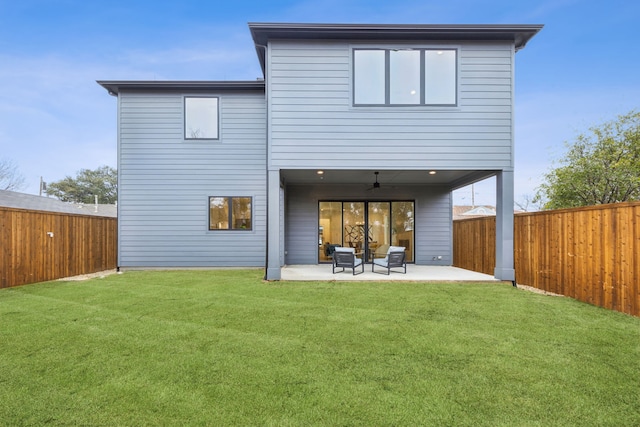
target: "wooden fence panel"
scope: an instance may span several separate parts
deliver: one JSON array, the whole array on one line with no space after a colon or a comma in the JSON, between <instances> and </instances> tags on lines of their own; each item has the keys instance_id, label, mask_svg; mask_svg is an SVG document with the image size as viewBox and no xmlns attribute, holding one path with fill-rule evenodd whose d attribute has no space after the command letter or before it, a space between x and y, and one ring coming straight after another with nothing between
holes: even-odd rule
<instances>
[{"instance_id":1,"label":"wooden fence panel","mask_svg":"<svg viewBox=\"0 0 640 427\"><path fill-rule=\"evenodd\" d=\"M485 218L474 218L454 222L453 264L458 267L487 274L493 275L495 267L495 221L486 221Z\"/></svg>"},{"instance_id":2,"label":"wooden fence panel","mask_svg":"<svg viewBox=\"0 0 640 427\"><path fill-rule=\"evenodd\" d=\"M117 268L117 218L25 210L0 207L0 288L45 281Z\"/></svg>"},{"instance_id":3,"label":"wooden fence panel","mask_svg":"<svg viewBox=\"0 0 640 427\"><path fill-rule=\"evenodd\" d=\"M635 202L520 214L516 214L514 220L514 264L517 283L568 296L588 303L640 317L640 202ZM490 274L495 266L495 257L489 259L486 253L490 250L495 254L495 217L486 217L454 221L454 266Z\"/></svg>"}]
</instances>

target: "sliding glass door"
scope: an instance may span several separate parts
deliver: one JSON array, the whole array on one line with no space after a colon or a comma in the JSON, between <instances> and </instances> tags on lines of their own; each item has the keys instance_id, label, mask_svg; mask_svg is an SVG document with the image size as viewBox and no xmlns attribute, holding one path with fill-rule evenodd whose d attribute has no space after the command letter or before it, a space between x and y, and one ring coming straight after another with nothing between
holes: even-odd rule
<instances>
[{"instance_id":1,"label":"sliding glass door","mask_svg":"<svg viewBox=\"0 0 640 427\"><path fill-rule=\"evenodd\" d=\"M390 223L391 213L390 208L391 202L368 202L368 222L370 233L370 238L368 242L368 254L367 261L374 257L384 257L384 255L391 244L392 239L390 231Z\"/></svg>"},{"instance_id":2,"label":"sliding glass door","mask_svg":"<svg viewBox=\"0 0 640 427\"><path fill-rule=\"evenodd\" d=\"M318 248L318 262L330 262L335 246L353 247L365 260L369 261L374 257L383 257L390 246L402 246L406 248L408 261L412 262L414 254L414 201L380 201L362 202L340 201L321 201L319 205Z\"/></svg>"}]
</instances>

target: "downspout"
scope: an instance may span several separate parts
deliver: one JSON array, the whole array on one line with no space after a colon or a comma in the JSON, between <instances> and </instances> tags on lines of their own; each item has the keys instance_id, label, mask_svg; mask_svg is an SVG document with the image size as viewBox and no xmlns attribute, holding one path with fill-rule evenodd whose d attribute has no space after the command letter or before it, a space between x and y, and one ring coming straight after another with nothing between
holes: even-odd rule
<instances>
[{"instance_id":1,"label":"downspout","mask_svg":"<svg viewBox=\"0 0 640 427\"><path fill-rule=\"evenodd\" d=\"M511 165L512 169L515 177L516 165L516 107L515 109L516 101L516 54L521 48L522 50L527 42L526 41L519 44L515 43L514 45L511 63ZM515 232L515 227L511 236L513 243L512 245L513 279L510 284L515 288L519 287L516 281ZM514 207L512 203L510 207L511 211L511 224L515 225L513 214Z\"/></svg>"},{"instance_id":2,"label":"downspout","mask_svg":"<svg viewBox=\"0 0 640 427\"><path fill-rule=\"evenodd\" d=\"M117 186L119 187L121 180L121 136L120 132L121 126L121 100L119 87L114 91L108 88L108 94L116 98L117 106L117 131L116 129L117 137ZM120 226L121 210L121 206L118 202L120 195L119 190L117 193L116 208L116 271L120 273L121 269L120 263L121 257L120 245L121 239L121 230Z\"/></svg>"},{"instance_id":3,"label":"downspout","mask_svg":"<svg viewBox=\"0 0 640 427\"><path fill-rule=\"evenodd\" d=\"M525 46L526 42L522 42L514 44L514 50L512 55L511 74L511 80L512 84L511 93L511 133L512 145L511 162L515 175L515 69L516 53ZM515 226L512 235L513 243L512 254L513 252L512 260L514 272L512 283L513 287L517 288L515 265ZM512 204L511 209L512 224L515 224L513 217L514 206Z\"/></svg>"}]
</instances>

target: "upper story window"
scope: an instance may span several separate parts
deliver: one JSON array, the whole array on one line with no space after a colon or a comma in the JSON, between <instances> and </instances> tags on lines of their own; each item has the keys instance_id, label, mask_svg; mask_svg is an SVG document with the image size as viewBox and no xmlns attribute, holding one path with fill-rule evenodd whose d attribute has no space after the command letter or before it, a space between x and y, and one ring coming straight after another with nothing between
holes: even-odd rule
<instances>
[{"instance_id":1,"label":"upper story window","mask_svg":"<svg viewBox=\"0 0 640 427\"><path fill-rule=\"evenodd\" d=\"M405 106L417 105L452 106L457 105L457 50L453 49L353 49L353 104L359 106L388 106L392 105Z\"/></svg>"},{"instance_id":2,"label":"upper story window","mask_svg":"<svg viewBox=\"0 0 640 427\"><path fill-rule=\"evenodd\" d=\"M219 99L216 97L184 97L184 115L185 119L184 130L184 138L189 140L194 139L219 139Z\"/></svg>"}]
</instances>

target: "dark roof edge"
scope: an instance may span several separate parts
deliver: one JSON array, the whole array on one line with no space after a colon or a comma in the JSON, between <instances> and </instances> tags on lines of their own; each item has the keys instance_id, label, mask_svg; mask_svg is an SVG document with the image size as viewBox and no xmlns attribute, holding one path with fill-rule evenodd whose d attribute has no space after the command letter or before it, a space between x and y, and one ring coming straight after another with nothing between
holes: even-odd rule
<instances>
[{"instance_id":1,"label":"dark roof edge","mask_svg":"<svg viewBox=\"0 0 640 427\"><path fill-rule=\"evenodd\" d=\"M309 38L320 39L324 37L329 38L360 39L358 38L383 40L388 38L395 40L405 36L408 40L424 37L428 39L445 35L449 38L457 36L460 40L471 39L482 39L484 35L489 39L494 39L498 35L502 35L506 39L515 40L516 48L523 47L526 42L543 28L543 24L320 24L282 23L255 23L247 23L255 43L263 46L271 38Z\"/></svg>"},{"instance_id":2,"label":"dark roof edge","mask_svg":"<svg viewBox=\"0 0 640 427\"><path fill-rule=\"evenodd\" d=\"M117 95L122 89L145 90L212 90L227 91L231 90L242 91L265 91L265 84L264 80L237 81L144 81L120 81L98 80L97 83L106 89L112 95Z\"/></svg>"},{"instance_id":3,"label":"dark roof edge","mask_svg":"<svg viewBox=\"0 0 640 427\"><path fill-rule=\"evenodd\" d=\"M453 30L462 32L472 30L490 30L494 29L505 30L540 29L544 26L541 24L374 24L342 23L286 23L264 22L248 22L249 28L278 29L286 30L291 29L314 30L335 30L339 31L348 30L382 30L399 29L403 30L434 31L449 31Z\"/></svg>"}]
</instances>

